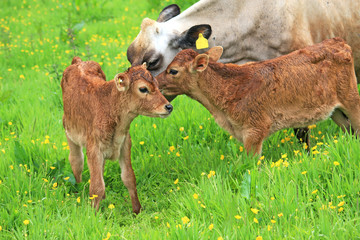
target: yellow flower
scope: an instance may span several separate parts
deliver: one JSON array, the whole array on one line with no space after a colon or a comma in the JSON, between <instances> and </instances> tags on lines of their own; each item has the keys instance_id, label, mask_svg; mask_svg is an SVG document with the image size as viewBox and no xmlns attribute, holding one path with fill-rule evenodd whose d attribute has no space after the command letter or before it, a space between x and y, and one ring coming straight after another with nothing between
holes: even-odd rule
<instances>
[{"instance_id":1,"label":"yellow flower","mask_svg":"<svg viewBox=\"0 0 360 240\"><path fill-rule=\"evenodd\" d=\"M199 205L203 208L205 208L207 207L203 204Z\"/></svg>"},{"instance_id":2,"label":"yellow flower","mask_svg":"<svg viewBox=\"0 0 360 240\"><path fill-rule=\"evenodd\" d=\"M77 200L78 203L80 203L80 197L78 197Z\"/></svg>"},{"instance_id":3,"label":"yellow flower","mask_svg":"<svg viewBox=\"0 0 360 240\"><path fill-rule=\"evenodd\" d=\"M259 210L254 208L251 208L251 210L254 214L258 214Z\"/></svg>"},{"instance_id":4,"label":"yellow flower","mask_svg":"<svg viewBox=\"0 0 360 240\"><path fill-rule=\"evenodd\" d=\"M257 235L256 240L263 240L262 236L258 236Z\"/></svg>"},{"instance_id":5,"label":"yellow flower","mask_svg":"<svg viewBox=\"0 0 360 240\"><path fill-rule=\"evenodd\" d=\"M2 231L2 226L0 226L0 231Z\"/></svg>"},{"instance_id":6,"label":"yellow flower","mask_svg":"<svg viewBox=\"0 0 360 240\"><path fill-rule=\"evenodd\" d=\"M274 200L275 200L275 197L272 197L269 199Z\"/></svg>"},{"instance_id":7,"label":"yellow flower","mask_svg":"<svg viewBox=\"0 0 360 240\"><path fill-rule=\"evenodd\" d=\"M68 144L66 142L62 142L62 146L66 146Z\"/></svg>"},{"instance_id":8,"label":"yellow flower","mask_svg":"<svg viewBox=\"0 0 360 240\"><path fill-rule=\"evenodd\" d=\"M27 225L31 222L29 220L25 220L22 222L26 225Z\"/></svg>"},{"instance_id":9,"label":"yellow flower","mask_svg":"<svg viewBox=\"0 0 360 240\"><path fill-rule=\"evenodd\" d=\"M240 153L241 152L243 152L243 147L241 145L239 148Z\"/></svg>"},{"instance_id":10,"label":"yellow flower","mask_svg":"<svg viewBox=\"0 0 360 240\"><path fill-rule=\"evenodd\" d=\"M269 225L267 225L267 230L270 231L272 227Z\"/></svg>"},{"instance_id":11,"label":"yellow flower","mask_svg":"<svg viewBox=\"0 0 360 240\"><path fill-rule=\"evenodd\" d=\"M312 194L315 194L319 191L317 189L313 191Z\"/></svg>"},{"instance_id":12,"label":"yellow flower","mask_svg":"<svg viewBox=\"0 0 360 240\"><path fill-rule=\"evenodd\" d=\"M345 208L341 207L338 209L338 212L342 212L344 209Z\"/></svg>"},{"instance_id":13,"label":"yellow flower","mask_svg":"<svg viewBox=\"0 0 360 240\"><path fill-rule=\"evenodd\" d=\"M198 194L194 193L193 195L194 199L198 199Z\"/></svg>"},{"instance_id":14,"label":"yellow flower","mask_svg":"<svg viewBox=\"0 0 360 240\"><path fill-rule=\"evenodd\" d=\"M12 122L8 122L8 125L12 125Z\"/></svg>"},{"instance_id":15,"label":"yellow flower","mask_svg":"<svg viewBox=\"0 0 360 240\"><path fill-rule=\"evenodd\" d=\"M114 204L111 204L107 207L110 209L114 209L115 208Z\"/></svg>"},{"instance_id":16,"label":"yellow flower","mask_svg":"<svg viewBox=\"0 0 360 240\"><path fill-rule=\"evenodd\" d=\"M179 179L176 179L174 182L175 186L177 183L178 185Z\"/></svg>"},{"instance_id":17,"label":"yellow flower","mask_svg":"<svg viewBox=\"0 0 360 240\"><path fill-rule=\"evenodd\" d=\"M282 217L283 215L283 213L281 213L277 215L279 216L277 217Z\"/></svg>"},{"instance_id":18,"label":"yellow flower","mask_svg":"<svg viewBox=\"0 0 360 240\"><path fill-rule=\"evenodd\" d=\"M69 180L70 177L65 177L64 180Z\"/></svg>"},{"instance_id":19,"label":"yellow flower","mask_svg":"<svg viewBox=\"0 0 360 240\"><path fill-rule=\"evenodd\" d=\"M106 238L102 239L104 240L108 240L111 236L111 233L109 232L108 231Z\"/></svg>"},{"instance_id":20,"label":"yellow flower","mask_svg":"<svg viewBox=\"0 0 360 240\"><path fill-rule=\"evenodd\" d=\"M223 240L223 238L221 236L216 239L218 240Z\"/></svg>"},{"instance_id":21,"label":"yellow flower","mask_svg":"<svg viewBox=\"0 0 360 240\"><path fill-rule=\"evenodd\" d=\"M140 141L139 143L140 145L144 145L144 141Z\"/></svg>"},{"instance_id":22,"label":"yellow flower","mask_svg":"<svg viewBox=\"0 0 360 240\"><path fill-rule=\"evenodd\" d=\"M255 223L259 223L257 219L258 218L254 218L253 220Z\"/></svg>"},{"instance_id":23,"label":"yellow flower","mask_svg":"<svg viewBox=\"0 0 360 240\"><path fill-rule=\"evenodd\" d=\"M180 131L184 131L184 127L180 127L179 130Z\"/></svg>"},{"instance_id":24,"label":"yellow flower","mask_svg":"<svg viewBox=\"0 0 360 240\"><path fill-rule=\"evenodd\" d=\"M275 224L273 223L276 223L276 221L272 219L271 222L271 223Z\"/></svg>"},{"instance_id":25,"label":"yellow flower","mask_svg":"<svg viewBox=\"0 0 360 240\"><path fill-rule=\"evenodd\" d=\"M243 218L239 215L235 215L234 217L239 220L239 219Z\"/></svg>"},{"instance_id":26,"label":"yellow flower","mask_svg":"<svg viewBox=\"0 0 360 240\"><path fill-rule=\"evenodd\" d=\"M208 175L208 178L212 178L210 177L215 176L215 171L211 170Z\"/></svg>"},{"instance_id":27,"label":"yellow flower","mask_svg":"<svg viewBox=\"0 0 360 240\"><path fill-rule=\"evenodd\" d=\"M159 217L157 216L153 217L157 220Z\"/></svg>"},{"instance_id":28,"label":"yellow flower","mask_svg":"<svg viewBox=\"0 0 360 240\"><path fill-rule=\"evenodd\" d=\"M169 150L172 152L176 149L175 148L174 146L170 146Z\"/></svg>"},{"instance_id":29,"label":"yellow flower","mask_svg":"<svg viewBox=\"0 0 360 240\"><path fill-rule=\"evenodd\" d=\"M212 230L214 227L213 223L212 225L211 223L208 228L210 229L208 230Z\"/></svg>"},{"instance_id":30,"label":"yellow flower","mask_svg":"<svg viewBox=\"0 0 360 240\"><path fill-rule=\"evenodd\" d=\"M56 167L50 166L50 169L54 170L55 168Z\"/></svg>"},{"instance_id":31,"label":"yellow flower","mask_svg":"<svg viewBox=\"0 0 360 240\"><path fill-rule=\"evenodd\" d=\"M26 202L31 203L32 203L32 200L29 200Z\"/></svg>"},{"instance_id":32,"label":"yellow flower","mask_svg":"<svg viewBox=\"0 0 360 240\"><path fill-rule=\"evenodd\" d=\"M166 225L169 229L170 228L170 224L167 222L166 221Z\"/></svg>"},{"instance_id":33,"label":"yellow flower","mask_svg":"<svg viewBox=\"0 0 360 240\"><path fill-rule=\"evenodd\" d=\"M90 197L88 198L92 200L94 199L98 197L99 196L94 194Z\"/></svg>"},{"instance_id":34,"label":"yellow flower","mask_svg":"<svg viewBox=\"0 0 360 240\"><path fill-rule=\"evenodd\" d=\"M301 172L301 174L305 175L307 172L308 171L305 171Z\"/></svg>"},{"instance_id":35,"label":"yellow flower","mask_svg":"<svg viewBox=\"0 0 360 240\"><path fill-rule=\"evenodd\" d=\"M203 129L203 126L201 125L198 127L201 129Z\"/></svg>"},{"instance_id":36,"label":"yellow flower","mask_svg":"<svg viewBox=\"0 0 360 240\"><path fill-rule=\"evenodd\" d=\"M339 166L341 164L339 162L335 161L332 163L336 166Z\"/></svg>"},{"instance_id":37,"label":"yellow flower","mask_svg":"<svg viewBox=\"0 0 360 240\"><path fill-rule=\"evenodd\" d=\"M48 182L48 180L44 178L42 178L44 182Z\"/></svg>"},{"instance_id":38,"label":"yellow flower","mask_svg":"<svg viewBox=\"0 0 360 240\"><path fill-rule=\"evenodd\" d=\"M345 203L345 201L343 201L339 203L338 206L338 207L342 207Z\"/></svg>"},{"instance_id":39,"label":"yellow flower","mask_svg":"<svg viewBox=\"0 0 360 240\"><path fill-rule=\"evenodd\" d=\"M153 128L157 129L155 128L157 128L156 124L153 124Z\"/></svg>"},{"instance_id":40,"label":"yellow flower","mask_svg":"<svg viewBox=\"0 0 360 240\"><path fill-rule=\"evenodd\" d=\"M178 151L176 154L177 157L180 157L180 153Z\"/></svg>"},{"instance_id":41,"label":"yellow flower","mask_svg":"<svg viewBox=\"0 0 360 240\"><path fill-rule=\"evenodd\" d=\"M186 224L190 222L190 219L186 216L182 217L181 219L184 225L185 224Z\"/></svg>"},{"instance_id":42,"label":"yellow flower","mask_svg":"<svg viewBox=\"0 0 360 240\"><path fill-rule=\"evenodd\" d=\"M287 154L283 154L282 153L281 158L287 158Z\"/></svg>"},{"instance_id":43,"label":"yellow flower","mask_svg":"<svg viewBox=\"0 0 360 240\"><path fill-rule=\"evenodd\" d=\"M187 136L182 139L186 140L190 137L188 136Z\"/></svg>"},{"instance_id":44,"label":"yellow flower","mask_svg":"<svg viewBox=\"0 0 360 240\"><path fill-rule=\"evenodd\" d=\"M56 181L53 185L53 188L56 188L58 184L57 183Z\"/></svg>"},{"instance_id":45,"label":"yellow flower","mask_svg":"<svg viewBox=\"0 0 360 240\"><path fill-rule=\"evenodd\" d=\"M224 160L224 155L221 155L220 158L220 160Z\"/></svg>"}]
</instances>

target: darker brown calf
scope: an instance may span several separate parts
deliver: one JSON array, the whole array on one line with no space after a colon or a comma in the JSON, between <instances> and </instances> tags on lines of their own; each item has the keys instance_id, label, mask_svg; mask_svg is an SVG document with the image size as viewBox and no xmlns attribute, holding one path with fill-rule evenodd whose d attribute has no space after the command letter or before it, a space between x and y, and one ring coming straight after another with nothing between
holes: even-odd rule
<instances>
[{"instance_id":1,"label":"darker brown calf","mask_svg":"<svg viewBox=\"0 0 360 240\"><path fill-rule=\"evenodd\" d=\"M344 130L350 130L350 122L353 133L360 134L360 98L358 92L351 49L341 38L334 38L271 60L240 65L216 63L223 51L221 47L214 47L204 54L199 54L192 50L184 50L178 54L166 70L157 77L163 95L176 95L185 94L203 104L213 115L217 123L243 143L248 153L261 154L262 144L265 138L271 134L283 128L301 128L330 117Z\"/></svg>"},{"instance_id":2,"label":"darker brown calf","mask_svg":"<svg viewBox=\"0 0 360 240\"><path fill-rule=\"evenodd\" d=\"M168 117L172 110L172 106L159 91L157 82L143 65L128 69L125 73L120 73L115 76L114 80L106 81L104 73L98 63L91 61L84 62L78 57L74 57L72 64L64 71L61 83L64 109L63 123L70 149L69 159L76 181L80 183L84 162L82 148L86 146L86 152L88 159L88 165L90 173L90 196L94 197L93 204L95 208L99 209L99 203L105 196L105 185L103 177L105 159L119 160L121 171L121 177L130 194L133 210L137 214L141 208L137 193L135 176L131 164L131 140L129 132L130 124L137 115L144 115L152 117Z\"/></svg>"}]
</instances>

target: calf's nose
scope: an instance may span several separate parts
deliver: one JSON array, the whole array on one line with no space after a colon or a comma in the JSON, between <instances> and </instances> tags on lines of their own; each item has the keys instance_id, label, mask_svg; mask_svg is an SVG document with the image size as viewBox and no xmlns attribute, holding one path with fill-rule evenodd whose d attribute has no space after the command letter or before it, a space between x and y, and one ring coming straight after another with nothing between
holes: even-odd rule
<instances>
[{"instance_id":1,"label":"calf's nose","mask_svg":"<svg viewBox=\"0 0 360 240\"><path fill-rule=\"evenodd\" d=\"M170 113L172 112L173 108L174 107L170 104L166 104L168 105L165 105L165 109Z\"/></svg>"}]
</instances>

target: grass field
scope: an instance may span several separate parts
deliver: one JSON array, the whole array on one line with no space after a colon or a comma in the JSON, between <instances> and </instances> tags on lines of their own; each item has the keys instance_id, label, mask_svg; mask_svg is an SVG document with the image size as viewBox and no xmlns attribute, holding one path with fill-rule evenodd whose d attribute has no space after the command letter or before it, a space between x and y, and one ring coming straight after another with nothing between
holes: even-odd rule
<instances>
[{"instance_id":1,"label":"grass field","mask_svg":"<svg viewBox=\"0 0 360 240\"><path fill-rule=\"evenodd\" d=\"M70 64L73 56L78 55L84 60L93 60L100 63L109 81L116 73L124 71L129 67L126 57L126 49L138 33L141 20L145 17L156 19L161 9L173 1L129 0L62 0L0 0L0 239L355 239L360 239L360 215L359 208L360 186L360 141L347 134L341 133L339 128L329 120L312 126L310 154L297 142L291 129L276 133L264 142L263 155L260 159L246 156L240 143L219 127L206 109L196 102L184 96L179 97L173 102L174 112L168 119L157 119L140 116L131 124L131 133L133 142L132 161L137 180L138 192L143 211L134 218L127 190L121 182L119 163L108 161L105 167L106 199L102 201L97 215L91 207L89 196L89 173L86 165L83 175L84 182L76 185L68 160L68 148L62 124L62 104L60 82L63 70ZM184 10L196 0L176 1Z\"/></svg>"}]
</instances>

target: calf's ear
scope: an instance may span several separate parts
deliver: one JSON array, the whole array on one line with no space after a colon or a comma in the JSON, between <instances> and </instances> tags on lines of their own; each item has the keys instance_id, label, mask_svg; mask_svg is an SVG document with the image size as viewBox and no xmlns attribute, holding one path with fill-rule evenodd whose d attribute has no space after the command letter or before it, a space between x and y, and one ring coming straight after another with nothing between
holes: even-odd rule
<instances>
[{"instance_id":1,"label":"calf's ear","mask_svg":"<svg viewBox=\"0 0 360 240\"><path fill-rule=\"evenodd\" d=\"M207 39L209 38L212 32L211 26L207 24L203 24L199 25L196 25L185 31L174 41L174 47L179 47L183 49L191 48L195 48L196 44L196 40L198 39L200 33Z\"/></svg>"},{"instance_id":2,"label":"calf's ear","mask_svg":"<svg viewBox=\"0 0 360 240\"><path fill-rule=\"evenodd\" d=\"M198 71L196 72L201 72L205 70L207 68L209 60L209 56L206 54L200 54L196 56L193 62L191 67L193 72Z\"/></svg>"},{"instance_id":3,"label":"calf's ear","mask_svg":"<svg viewBox=\"0 0 360 240\"><path fill-rule=\"evenodd\" d=\"M220 46L216 46L212 48L207 52L206 52L209 56L210 61L215 62L217 62L220 58L223 52L223 48Z\"/></svg>"},{"instance_id":4,"label":"calf's ear","mask_svg":"<svg viewBox=\"0 0 360 240\"><path fill-rule=\"evenodd\" d=\"M179 6L175 4L172 4L166 7L161 11L157 20L157 22L165 22L174 17L180 14L180 10Z\"/></svg>"},{"instance_id":5,"label":"calf's ear","mask_svg":"<svg viewBox=\"0 0 360 240\"><path fill-rule=\"evenodd\" d=\"M129 84L130 82L128 76L124 73L121 73L117 74L114 78L115 83L117 88L120 92L127 90L129 88Z\"/></svg>"}]
</instances>

